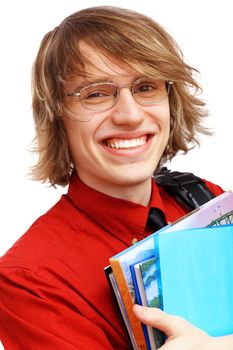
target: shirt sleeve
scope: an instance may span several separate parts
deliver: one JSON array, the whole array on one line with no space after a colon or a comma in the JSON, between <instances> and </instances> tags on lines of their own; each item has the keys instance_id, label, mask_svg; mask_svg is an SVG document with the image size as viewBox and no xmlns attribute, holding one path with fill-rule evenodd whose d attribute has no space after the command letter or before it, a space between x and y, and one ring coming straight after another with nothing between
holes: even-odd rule
<instances>
[{"instance_id":1,"label":"shirt sleeve","mask_svg":"<svg viewBox=\"0 0 233 350\"><path fill-rule=\"evenodd\" d=\"M6 350L19 350L28 349L39 350L43 349L82 350L113 350L113 349L104 331L96 324L85 317L85 313L78 309L82 303L80 298L80 305L77 305L77 310L74 309L73 305L69 305L69 299L65 297L64 292L53 286L35 273L26 268L10 267L0 267L0 338Z\"/></svg>"},{"instance_id":2,"label":"shirt sleeve","mask_svg":"<svg viewBox=\"0 0 233 350\"><path fill-rule=\"evenodd\" d=\"M211 182L204 179L203 181L204 181L206 185L212 192L215 196L217 196L225 192L224 191L220 186L219 186Z\"/></svg>"}]
</instances>

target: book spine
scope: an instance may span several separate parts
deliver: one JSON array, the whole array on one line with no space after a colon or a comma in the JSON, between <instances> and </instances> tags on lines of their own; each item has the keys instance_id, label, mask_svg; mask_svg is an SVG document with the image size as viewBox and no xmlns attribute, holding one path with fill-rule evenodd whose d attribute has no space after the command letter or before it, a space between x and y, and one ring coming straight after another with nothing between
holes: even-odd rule
<instances>
[{"instance_id":1,"label":"book spine","mask_svg":"<svg viewBox=\"0 0 233 350\"><path fill-rule=\"evenodd\" d=\"M135 291L135 302L140 305L143 305L140 293L139 288L137 281L137 277L138 269L135 268L135 265L131 265L130 268L133 282ZM150 344L149 332L147 328L150 326L143 324L141 324L145 339L147 347L148 350L157 350L152 348Z\"/></svg>"},{"instance_id":2,"label":"book spine","mask_svg":"<svg viewBox=\"0 0 233 350\"><path fill-rule=\"evenodd\" d=\"M129 290L128 286L126 281L120 264L118 260L114 259L110 259L110 263L120 292L124 303L125 307L136 341L139 350L146 350L147 348L143 332L142 327L140 322L134 314L132 309L134 304L131 296Z\"/></svg>"}]
</instances>

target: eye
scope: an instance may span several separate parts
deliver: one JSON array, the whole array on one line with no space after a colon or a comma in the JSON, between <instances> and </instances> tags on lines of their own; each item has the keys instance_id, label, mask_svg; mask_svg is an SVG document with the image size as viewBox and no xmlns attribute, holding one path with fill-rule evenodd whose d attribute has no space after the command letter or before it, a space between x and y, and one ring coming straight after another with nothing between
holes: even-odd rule
<instances>
[{"instance_id":1,"label":"eye","mask_svg":"<svg viewBox=\"0 0 233 350\"><path fill-rule=\"evenodd\" d=\"M92 98L100 98L108 95L104 92L96 92L98 91L90 93L85 94L85 98L87 99Z\"/></svg>"},{"instance_id":2,"label":"eye","mask_svg":"<svg viewBox=\"0 0 233 350\"><path fill-rule=\"evenodd\" d=\"M134 88L134 92L135 94L142 93L147 93L154 92L159 89L158 84L154 81L140 81L142 82L138 82Z\"/></svg>"},{"instance_id":3,"label":"eye","mask_svg":"<svg viewBox=\"0 0 233 350\"><path fill-rule=\"evenodd\" d=\"M82 90L81 93L81 98L86 99L99 99L108 98L108 97L113 95L115 90L113 86L109 84L100 84L102 85L94 86L89 86Z\"/></svg>"}]
</instances>

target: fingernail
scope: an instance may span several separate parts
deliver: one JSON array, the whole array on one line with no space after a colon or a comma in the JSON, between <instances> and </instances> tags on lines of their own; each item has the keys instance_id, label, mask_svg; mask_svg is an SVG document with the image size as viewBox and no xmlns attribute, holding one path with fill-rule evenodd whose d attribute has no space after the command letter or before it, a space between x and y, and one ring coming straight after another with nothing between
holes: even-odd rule
<instances>
[{"instance_id":1,"label":"fingernail","mask_svg":"<svg viewBox=\"0 0 233 350\"><path fill-rule=\"evenodd\" d=\"M146 312L147 309L148 308L137 304L136 303L133 307L133 308L136 312L141 314L145 312Z\"/></svg>"}]
</instances>

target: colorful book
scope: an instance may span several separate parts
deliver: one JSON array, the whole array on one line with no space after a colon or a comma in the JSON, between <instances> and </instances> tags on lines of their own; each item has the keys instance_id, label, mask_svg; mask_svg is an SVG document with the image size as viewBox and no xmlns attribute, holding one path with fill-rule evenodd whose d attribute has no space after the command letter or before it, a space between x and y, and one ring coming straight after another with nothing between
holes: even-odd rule
<instances>
[{"instance_id":1,"label":"colorful book","mask_svg":"<svg viewBox=\"0 0 233 350\"><path fill-rule=\"evenodd\" d=\"M161 283L160 271L161 270L157 269L156 259L157 258L153 257L134 265L131 268L133 281L135 289L136 295L136 302L140 305L150 307L154 307L163 308L162 304ZM162 346L164 342L165 337L163 333L156 329L148 325L143 325L146 331L148 339L147 344L147 348L150 350L155 350Z\"/></svg>"},{"instance_id":2,"label":"colorful book","mask_svg":"<svg viewBox=\"0 0 233 350\"><path fill-rule=\"evenodd\" d=\"M132 312L132 307L135 302L135 290L130 269L130 265L134 265L153 256L158 253L155 248L157 243L155 244L158 233L155 233L122 252L110 258L110 262L125 308L134 335L139 349L142 350L146 350L147 347L143 331L141 324ZM159 231L159 234L164 236L169 232L173 232L187 229L198 228L209 226L228 224L230 219L233 208L233 192L226 192L206 203L185 216L181 219L172 224L167 226Z\"/></svg>"}]
</instances>

